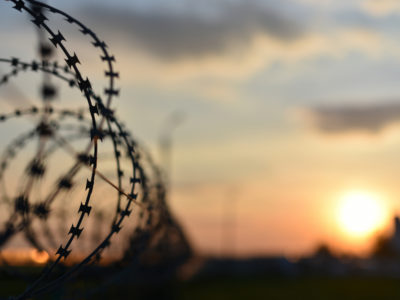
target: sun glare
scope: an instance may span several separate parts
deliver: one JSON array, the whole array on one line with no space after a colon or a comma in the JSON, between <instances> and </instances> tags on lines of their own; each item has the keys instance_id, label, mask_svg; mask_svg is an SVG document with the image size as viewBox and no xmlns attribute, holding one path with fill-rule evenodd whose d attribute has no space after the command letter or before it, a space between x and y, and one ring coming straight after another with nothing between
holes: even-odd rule
<instances>
[{"instance_id":1,"label":"sun glare","mask_svg":"<svg viewBox=\"0 0 400 300\"><path fill-rule=\"evenodd\" d=\"M30 254L31 254L31 258L33 261L34 262L38 264L42 264L46 263L49 259L50 258L47 252L45 251L39 251L35 249L33 249Z\"/></svg>"},{"instance_id":2,"label":"sun glare","mask_svg":"<svg viewBox=\"0 0 400 300\"><path fill-rule=\"evenodd\" d=\"M382 228L386 218L386 212L381 200L375 195L365 192L349 192L342 197L338 213L338 220L341 227L344 231L353 236L366 236Z\"/></svg>"}]
</instances>

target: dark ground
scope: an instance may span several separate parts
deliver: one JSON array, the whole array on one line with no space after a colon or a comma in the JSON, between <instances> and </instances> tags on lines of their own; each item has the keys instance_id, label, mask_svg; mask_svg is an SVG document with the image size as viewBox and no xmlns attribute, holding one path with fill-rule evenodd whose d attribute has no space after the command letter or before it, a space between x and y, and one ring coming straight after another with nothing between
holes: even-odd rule
<instances>
[{"instance_id":1,"label":"dark ground","mask_svg":"<svg viewBox=\"0 0 400 300\"><path fill-rule=\"evenodd\" d=\"M361 299L400 299L400 279L393 278L359 277L298 277L288 278L266 277L261 276L254 278L233 278L223 277L205 278L184 282L175 282L163 285L125 285L117 287L112 287L90 298L86 297L75 297L69 299L187 299L194 300L199 299L203 300L224 299L303 299L307 300L318 299L330 299L341 300L350 299L354 300ZM10 295L14 295L24 287L24 282L0 278L0 295L4 300ZM98 286L97 282L79 282L78 285L84 289ZM37 299L65 299L59 296L64 293L60 290L50 296L41 297Z\"/></svg>"}]
</instances>

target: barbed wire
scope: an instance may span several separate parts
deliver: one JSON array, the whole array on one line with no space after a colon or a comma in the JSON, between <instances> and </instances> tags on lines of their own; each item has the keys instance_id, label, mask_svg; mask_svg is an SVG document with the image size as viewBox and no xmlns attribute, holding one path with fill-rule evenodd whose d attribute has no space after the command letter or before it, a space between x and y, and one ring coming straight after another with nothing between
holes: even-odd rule
<instances>
[{"instance_id":1,"label":"barbed wire","mask_svg":"<svg viewBox=\"0 0 400 300\"><path fill-rule=\"evenodd\" d=\"M129 205L123 209L121 209L120 204L120 198L122 194L121 184L121 180L123 173L120 167L119 159L120 153L118 149L118 145L122 142L117 140L117 136L112 128L111 123L115 123L119 131L119 135L123 138L127 133L122 130L122 126L114 119L112 121L108 121L109 130L109 134L113 140L114 152L116 157L117 165L117 169L119 185L117 188L120 192L118 195L118 203L116 215L114 223L114 227L110 233L108 239L118 231L120 230L117 228L122 222L126 215L127 214L121 214L122 211L126 212L129 208ZM30 110L19 111L16 113L9 114L9 116L18 117L29 114L37 114L41 111L38 109L28 109ZM131 150L134 148L132 147L125 137L125 142L128 142L128 147L130 154L128 153L133 161L134 161ZM130 180L133 185L138 182L134 173ZM67 115L72 115L75 113L62 110L60 114ZM104 247L106 241L104 241L100 248L96 248L96 249L92 255L96 254L99 250ZM28 223L25 222L21 224L21 230L23 227L28 228ZM78 119L82 119L82 113L77 114ZM101 106L101 100L97 99L99 105ZM42 207L48 207L49 203L45 205L42 205ZM132 162L133 168L135 168L135 162ZM132 196L128 203L134 200ZM6 117L1 118L4 120L10 119ZM48 107L46 109L47 113L49 113ZM131 191L131 195L133 195L133 188ZM46 71L50 71L44 68L42 69ZM50 113L55 112L52 109ZM54 135L53 129L52 131L52 135ZM63 145L65 145L65 141L63 141ZM54 196L50 199L54 200ZM21 64L26 65L26 62ZM6 223L11 225L11 222ZM5 231L10 233L10 230ZM117 217L119 213L121 216ZM12 74L16 74L14 71ZM65 176L63 176L64 179L65 181ZM58 187L61 188L60 184ZM63 79L67 81L64 77ZM69 182L71 179L69 177Z\"/></svg>"},{"instance_id":2,"label":"barbed wire","mask_svg":"<svg viewBox=\"0 0 400 300\"><path fill-rule=\"evenodd\" d=\"M166 200L166 192L162 172L154 162L147 150L136 141L110 108L113 99L120 94L114 83L120 74L114 68L115 57L109 53L107 46L94 32L79 21L64 12L44 3L32 0L4 0L13 4L12 8L31 17L38 30L40 61L27 62L17 58L0 58L0 62L10 66L11 71L0 77L0 87L7 84L20 74L28 72L43 73L41 88L42 103L0 113L0 123L29 118L34 127L15 137L6 147L0 159L0 205L5 206L9 215L0 230L0 249L21 231L26 241L39 251L55 252L41 273L16 299L26 299L47 293L76 276L86 267L98 263L114 237L119 236L126 244L119 259L112 262L119 270L110 278L103 278L105 288L117 281L125 281L127 273L134 272L134 266L174 265L191 255L191 248L181 227L171 213ZM88 77L84 77L79 66L80 62L76 53L67 47L67 42L60 30L56 30L47 22L49 14L63 17L66 22L75 26L84 36L89 37L92 46L100 52L100 59L107 66L104 75L108 82L103 94L105 101L94 90ZM68 265L67 261L77 241L88 226L87 220L93 211L95 229L105 222L105 215L93 199L96 178L96 190L99 180L116 192L114 208L110 210L110 204L104 207L108 214L109 228L107 233L92 239L100 242L90 247L90 251L78 262ZM81 170L88 170L90 174L82 184L85 195L77 210L78 218L65 233L70 237L57 249L57 239L62 238L50 221L51 216L60 215L66 220L70 205L62 196L71 198L71 190L77 185L74 181ZM60 95L51 80L52 76L73 89L78 89L86 100L87 109L55 108L53 99ZM37 140L37 148L31 157L25 156L26 165L18 181L21 192L12 197L5 182L6 174L20 152ZM51 158L60 149L68 154L73 163L69 169L57 177L52 184L47 184L45 178ZM103 153L100 148L111 150L113 171L105 173L99 168ZM122 235L121 230L125 221L132 213L136 205L136 222ZM49 62L57 48L67 64L61 65L56 61ZM34 196L43 184L48 193L38 201L33 201ZM75 142L89 138L87 146L77 151ZM80 293L94 295L102 289L93 289ZM35 222L41 222L39 229L34 226ZM65 124L66 119L74 122ZM101 231L93 230L94 235ZM46 42L46 34L50 42Z\"/></svg>"},{"instance_id":3,"label":"barbed wire","mask_svg":"<svg viewBox=\"0 0 400 300\"><path fill-rule=\"evenodd\" d=\"M144 155L141 157L145 157L153 172L154 173L152 177L157 179L154 185L158 189L157 194L158 192L159 205L166 206L164 185L162 177L161 171L154 162L148 152L144 151ZM62 110L58 112L63 115L74 116L82 121L84 117L81 112L75 113L74 111ZM141 173L141 177L147 179L143 182L147 182L147 181L148 175L146 175L143 169L139 163L139 172ZM145 187L143 193L144 194L143 198L148 200L149 196L149 190ZM53 74L57 75L61 79L67 82L71 81L68 78L60 76L56 73ZM38 110L28 110L27 113L38 113ZM43 67L42 71L48 72L50 71ZM118 168L118 174L122 171ZM26 63L21 62L21 64L26 65ZM147 183L143 185L147 188ZM135 143L132 139L131 144ZM162 211L168 211L166 208ZM139 159L139 155L137 155L137 159ZM147 200L143 200L143 202L147 202ZM75 85L69 85L72 87ZM67 69L65 72L68 73ZM121 176L118 177L121 178Z\"/></svg>"}]
</instances>

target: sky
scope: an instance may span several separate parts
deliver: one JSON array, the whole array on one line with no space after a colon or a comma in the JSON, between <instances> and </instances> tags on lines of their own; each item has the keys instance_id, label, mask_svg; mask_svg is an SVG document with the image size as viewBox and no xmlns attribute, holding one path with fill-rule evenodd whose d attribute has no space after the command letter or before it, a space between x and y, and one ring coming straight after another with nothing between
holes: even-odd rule
<instances>
[{"instance_id":1,"label":"sky","mask_svg":"<svg viewBox=\"0 0 400 300\"><path fill-rule=\"evenodd\" d=\"M318 244L325 243L340 251L359 253L369 250L373 241L370 236L355 237L342 230L338 223L337 211L344 194L355 190L376 196L386 215L379 232L390 228L392 215L400 212L398 177L400 140L400 41L400 2L393 0L296 0L204 1L184 0L108 1L48 0L50 4L69 12L89 26L105 41L117 60L116 65L121 74L121 97L112 104L118 115L138 138L146 144L160 163L159 138L172 115L179 114L182 119L171 133L172 143L170 204L198 253L238 255L242 256L271 254L295 256L312 252ZM22 45L35 37L25 16L9 9L11 4L3 1L0 5L0 34L2 38L1 57L19 56L30 62L35 52ZM91 48L86 45L76 53L86 58L87 71L103 84L95 68L102 68L97 57L91 57ZM79 46L80 39L71 29L71 37ZM0 97L10 97L10 92L0 90Z\"/></svg>"}]
</instances>

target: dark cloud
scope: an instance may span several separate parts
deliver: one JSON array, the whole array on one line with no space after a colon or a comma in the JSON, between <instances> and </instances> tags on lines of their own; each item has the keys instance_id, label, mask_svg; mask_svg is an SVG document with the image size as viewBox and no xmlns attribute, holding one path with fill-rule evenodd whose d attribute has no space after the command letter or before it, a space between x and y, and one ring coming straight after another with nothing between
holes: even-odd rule
<instances>
[{"instance_id":1,"label":"dark cloud","mask_svg":"<svg viewBox=\"0 0 400 300\"><path fill-rule=\"evenodd\" d=\"M150 11L138 11L138 10L92 6L84 10L85 15L96 25L115 34L120 34L127 43L140 46L151 53L165 59L178 59L184 57L193 57L206 56L212 54L224 53L233 49L241 49L247 47L257 33L267 34L284 41L290 41L299 37L303 32L300 26L287 18L264 6L259 5L252 1L240 4L225 3L218 11L218 16L209 16L203 13L189 12L173 12L169 10L159 11L154 9Z\"/></svg>"},{"instance_id":2,"label":"dark cloud","mask_svg":"<svg viewBox=\"0 0 400 300\"><path fill-rule=\"evenodd\" d=\"M338 133L357 130L361 130L371 133L377 133L392 123L400 121L400 103L395 103L386 103L364 106L329 107L320 107L311 109L312 118L315 122L314 125L321 131L328 133Z\"/></svg>"}]
</instances>

